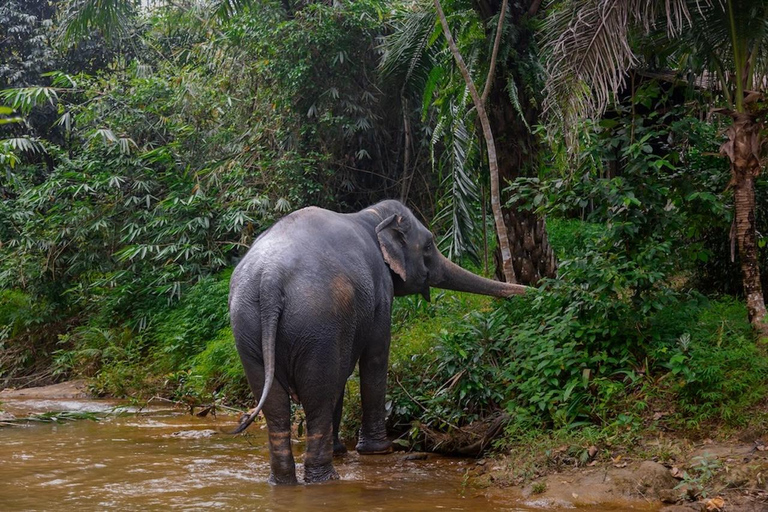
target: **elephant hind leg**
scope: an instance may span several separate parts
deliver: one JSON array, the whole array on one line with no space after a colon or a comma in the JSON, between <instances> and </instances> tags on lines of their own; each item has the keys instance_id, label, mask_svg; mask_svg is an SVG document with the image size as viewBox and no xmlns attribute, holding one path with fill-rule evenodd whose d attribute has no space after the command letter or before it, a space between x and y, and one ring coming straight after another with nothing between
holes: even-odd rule
<instances>
[{"instance_id":1,"label":"elephant hind leg","mask_svg":"<svg viewBox=\"0 0 768 512\"><path fill-rule=\"evenodd\" d=\"M276 381L272 386L262 410L267 423L269 442L271 472L268 483L275 484L296 484L295 463L291 448L291 410L289 393ZM260 363L241 353L241 357L247 378L254 396L260 397L264 383L264 370Z\"/></svg>"},{"instance_id":2,"label":"elephant hind leg","mask_svg":"<svg viewBox=\"0 0 768 512\"><path fill-rule=\"evenodd\" d=\"M306 452L304 460L305 475L304 479L307 484L339 479L339 475L333 467L333 442L332 411L329 407L313 415L307 410L307 421Z\"/></svg>"},{"instance_id":3,"label":"elephant hind leg","mask_svg":"<svg viewBox=\"0 0 768 512\"><path fill-rule=\"evenodd\" d=\"M306 451L304 459L305 474L304 479L306 483L314 483L338 479L339 477L333 466L334 428L334 415L338 394L338 374L332 364L325 365L323 374L318 373L298 383L298 394L302 401L306 417Z\"/></svg>"},{"instance_id":4,"label":"elephant hind leg","mask_svg":"<svg viewBox=\"0 0 768 512\"><path fill-rule=\"evenodd\" d=\"M269 483L274 484L296 484L295 463L291 446L291 419L290 398L288 394L280 384L274 383L271 389L263 410L266 418L269 438L270 460L271 471Z\"/></svg>"}]
</instances>

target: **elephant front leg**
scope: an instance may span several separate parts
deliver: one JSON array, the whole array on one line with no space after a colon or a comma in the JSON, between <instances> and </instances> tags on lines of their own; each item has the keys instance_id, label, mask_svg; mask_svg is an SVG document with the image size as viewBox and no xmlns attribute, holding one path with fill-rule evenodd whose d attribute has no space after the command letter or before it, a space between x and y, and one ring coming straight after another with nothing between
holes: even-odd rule
<instances>
[{"instance_id":1,"label":"elephant front leg","mask_svg":"<svg viewBox=\"0 0 768 512\"><path fill-rule=\"evenodd\" d=\"M360 388L363 413L362 424L356 449L361 454L387 454L393 451L392 442L388 439L385 422L386 418L385 400L386 396L389 341L388 331L385 343L371 345L362 355L359 365L360 371Z\"/></svg>"}]
</instances>

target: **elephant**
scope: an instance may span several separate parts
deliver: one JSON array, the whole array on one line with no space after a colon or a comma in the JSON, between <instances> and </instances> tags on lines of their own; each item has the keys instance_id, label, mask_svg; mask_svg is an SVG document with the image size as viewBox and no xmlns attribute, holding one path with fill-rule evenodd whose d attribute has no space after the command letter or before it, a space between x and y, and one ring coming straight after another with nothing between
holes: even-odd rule
<instances>
[{"instance_id":1,"label":"elephant","mask_svg":"<svg viewBox=\"0 0 768 512\"><path fill-rule=\"evenodd\" d=\"M392 452L392 442L387 438L385 402L393 297L419 293L429 300L430 286L501 297L523 294L528 287L482 278L455 265L438 251L433 235L403 203L388 199L356 213L344 214L310 206L287 215L259 236L232 273L228 303L235 344L253 395L261 398L232 433L242 432L262 410L267 424L272 484L297 484L291 444L291 399L302 404L306 417L306 451L304 459L304 482L311 483L339 479L332 462L334 453L347 451L338 436L345 383L359 362L362 424L356 449L360 454L380 454Z\"/></svg>"}]
</instances>

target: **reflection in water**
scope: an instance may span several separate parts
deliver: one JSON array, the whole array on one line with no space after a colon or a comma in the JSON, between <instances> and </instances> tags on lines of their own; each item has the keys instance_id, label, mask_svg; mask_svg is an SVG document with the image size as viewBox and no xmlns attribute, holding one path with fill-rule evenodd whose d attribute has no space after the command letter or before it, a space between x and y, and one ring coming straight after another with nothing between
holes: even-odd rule
<instances>
[{"instance_id":1,"label":"reflection in water","mask_svg":"<svg viewBox=\"0 0 768 512\"><path fill-rule=\"evenodd\" d=\"M79 421L63 424L40 424L0 429L0 508L4 510L98 509L168 509L193 510L216 508L280 511L411 510L439 509L452 510L488 509L495 510L522 510L513 506L491 501L462 486L465 462L458 459L432 457L424 461L406 461L403 454L362 457L353 452L335 462L342 481L310 486L274 487L266 483L269 472L266 431L253 428L249 437L234 437L210 432L233 425L233 418L205 419L165 412L144 416L109 417L99 422ZM295 446L299 475L303 472L300 462L303 446ZM3 405L8 410L14 410L10 400Z\"/></svg>"}]
</instances>

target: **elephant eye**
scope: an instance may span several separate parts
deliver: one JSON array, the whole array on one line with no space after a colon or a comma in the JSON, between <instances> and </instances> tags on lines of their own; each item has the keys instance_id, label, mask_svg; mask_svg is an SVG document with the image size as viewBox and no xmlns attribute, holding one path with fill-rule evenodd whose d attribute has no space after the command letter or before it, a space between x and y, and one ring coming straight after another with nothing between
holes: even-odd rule
<instances>
[{"instance_id":1,"label":"elephant eye","mask_svg":"<svg viewBox=\"0 0 768 512\"><path fill-rule=\"evenodd\" d=\"M424 252L427 252L431 251L433 245L431 240L427 242L424 247Z\"/></svg>"}]
</instances>

